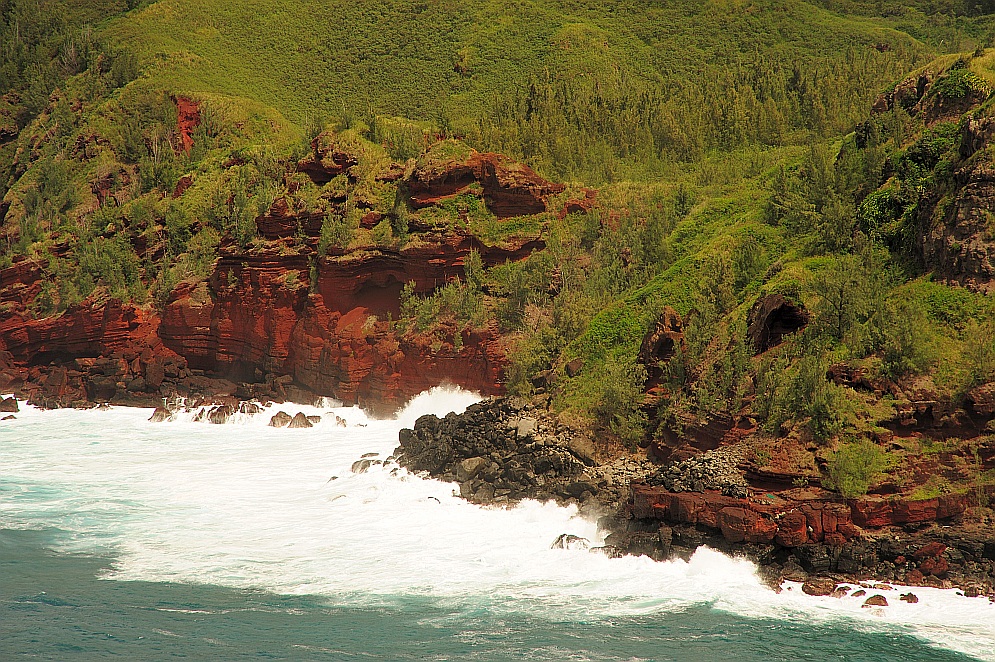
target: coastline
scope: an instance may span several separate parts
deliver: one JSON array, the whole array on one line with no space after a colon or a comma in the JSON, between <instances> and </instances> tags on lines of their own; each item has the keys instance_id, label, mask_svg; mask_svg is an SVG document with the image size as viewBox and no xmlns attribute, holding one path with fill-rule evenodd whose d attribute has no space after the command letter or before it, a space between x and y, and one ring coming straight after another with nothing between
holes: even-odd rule
<instances>
[{"instance_id":1,"label":"coastline","mask_svg":"<svg viewBox=\"0 0 995 662\"><path fill-rule=\"evenodd\" d=\"M753 561L768 584L777 591L784 582L801 582L809 595L840 595L838 584L894 584L904 586L955 589L970 597L985 596L995 602L995 532L971 495L952 495L915 502L873 497L847 502L823 489L813 488L769 492L749 485L747 472L733 460L736 450L724 447L678 463L658 464L632 456L602 462L586 433L563 426L542 403L495 397L472 406L462 415L420 417L413 428L402 430L395 455L400 465L412 471L459 484L461 497L482 505L510 505L524 498L576 503L587 515L600 515L598 527L606 533L605 546L594 549L608 555L644 555L659 561L677 557L687 559L701 545Z\"/></svg>"},{"instance_id":2,"label":"coastline","mask_svg":"<svg viewBox=\"0 0 995 662\"><path fill-rule=\"evenodd\" d=\"M597 522L605 544L590 550L609 556L646 556L658 562L678 558L688 561L698 548L705 547L754 562L763 581L775 592L795 582L809 595L845 597L849 583L852 591L905 587L913 598L915 588L954 589L968 597L986 597L995 603L995 530L983 518L972 495L952 495L915 502L876 498L847 501L818 488L786 490L774 493L752 487L735 447L723 447L680 462L658 463L639 453L624 453L605 459L587 431L565 425L548 410L548 398L491 397L442 418L427 413L399 432L399 444L389 459L411 472L459 485L459 497L481 506L508 507L527 499L577 505L580 514ZM156 407L150 421L165 421L184 411L195 421L222 424L238 414L256 415L263 410L259 403L225 394ZM296 411L288 398L286 422L271 425L285 427ZM561 540L555 543L572 548L588 541ZM114 405L155 407L153 403L127 402Z\"/></svg>"}]
</instances>

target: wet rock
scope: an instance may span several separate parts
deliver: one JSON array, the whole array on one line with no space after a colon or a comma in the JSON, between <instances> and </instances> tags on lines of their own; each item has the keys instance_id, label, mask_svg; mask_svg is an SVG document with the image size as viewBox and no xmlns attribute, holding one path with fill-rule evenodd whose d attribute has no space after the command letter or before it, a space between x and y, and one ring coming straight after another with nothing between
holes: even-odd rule
<instances>
[{"instance_id":1,"label":"wet rock","mask_svg":"<svg viewBox=\"0 0 995 662\"><path fill-rule=\"evenodd\" d=\"M259 413L263 410L257 404L250 402L242 402L239 406L239 413L247 415L254 415Z\"/></svg>"},{"instance_id":2,"label":"wet rock","mask_svg":"<svg viewBox=\"0 0 995 662\"><path fill-rule=\"evenodd\" d=\"M313 424L304 413L298 412L289 423L288 427L297 429L302 428L309 428L313 427Z\"/></svg>"},{"instance_id":3,"label":"wet rock","mask_svg":"<svg viewBox=\"0 0 995 662\"><path fill-rule=\"evenodd\" d=\"M334 418L336 426L343 427L347 427L347 420L337 415Z\"/></svg>"},{"instance_id":4,"label":"wet rock","mask_svg":"<svg viewBox=\"0 0 995 662\"><path fill-rule=\"evenodd\" d=\"M12 396L6 398L0 399L0 413L15 413L19 412L19 407L17 399Z\"/></svg>"},{"instance_id":5,"label":"wet rock","mask_svg":"<svg viewBox=\"0 0 995 662\"><path fill-rule=\"evenodd\" d=\"M588 550L590 546L590 541L585 538L570 534L562 534L551 544L551 549L582 550Z\"/></svg>"},{"instance_id":6,"label":"wet rock","mask_svg":"<svg viewBox=\"0 0 995 662\"><path fill-rule=\"evenodd\" d=\"M900 595L900 600L911 604L918 603L919 599L915 594L910 592L908 593Z\"/></svg>"},{"instance_id":7,"label":"wet rock","mask_svg":"<svg viewBox=\"0 0 995 662\"><path fill-rule=\"evenodd\" d=\"M15 420L16 418L16 416L12 415L8 415L0 419L1 420Z\"/></svg>"},{"instance_id":8,"label":"wet rock","mask_svg":"<svg viewBox=\"0 0 995 662\"><path fill-rule=\"evenodd\" d=\"M321 422L321 416L317 415L309 415L305 417L307 418L307 420L313 424L311 425L315 425Z\"/></svg>"},{"instance_id":9,"label":"wet rock","mask_svg":"<svg viewBox=\"0 0 995 662\"><path fill-rule=\"evenodd\" d=\"M355 462L351 465L351 469L352 473L356 474L360 474L365 473L369 469L373 462L369 459L362 459Z\"/></svg>"},{"instance_id":10,"label":"wet rock","mask_svg":"<svg viewBox=\"0 0 995 662\"><path fill-rule=\"evenodd\" d=\"M616 558L621 558L625 556L625 552L617 547L609 545L591 548L589 552L601 554L609 558L615 559Z\"/></svg>"},{"instance_id":11,"label":"wet rock","mask_svg":"<svg viewBox=\"0 0 995 662\"><path fill-rule=\"evenodd\" d=\"M283 411L279 411L272 416L268 426L280 428L287 427L293 419L290 415Z\"/></svg>"},{"instance_id":12,"label":"wet rock","mask_svg":"<svg viewBox=\"0 0 995 662\"><path fill-rule=\"evenodd\" d=\"M658 534L650 533L633 533L626 537L624 550L629 554L635 556L645 555L658 560L662 558L659 542L659 538Z\"/></svg>"},{"instance_id":13,"label":"wet rock","mask_svg":"<svg viewBox=\"0 0 995 662\"><path fill-rule=\"evenodd\" d=\"M866 590L862 589L858 589L851 594L851 597L862 597L866 594Z\"/></svg>"},{"instance_id":14,"label":"wet rock","mask_svg":"<svg viewBox=\"0 0 995 662\"><path fill-rule=\"evenodd\" d=\"M862 607L867 607L878 606L885 607L889 606L887 600L884 596L879 594L876 594L866 599L862 605Z\"/></svg>"},{"instance_id":15,"label":"wet rock","mask_svg":"<svg viewBox=\"0 0 995 662\"><path fill-rule=\"evenodd\" d=\"M157 407L148 421L156 423L159 422L165 422L171 420L172 416L171 412L164 407Z\"/></svg>"},{"instance_id":16,"label":"wet rock","mask_svg":"<svg viewBox=\"0 0 995 662\"><path fill-rule=\"evenodd\" d=\"M798 546L794 552L800 563L807 572L815 574L828 572L831 566L832 562L829 551L825 545L814 544Z\"/></svg>"},{"instance_id":17,"label":"wet rock","mask_svg":"<svg viewBox=\"0 0 995 662\"><path fill-rule=\"evenodd\" d=\"M209 423L214 424L223 424L227 422L235 412L233 405L220 405L212 409L207 416Z\"/></svg>"},{"instance_id":18,"label":"wet rock","mask_svg":"<svg viewBox=\"0 0 995 662\"><path fill-rule=\"evenodd\" d=\"M808 595L817 596L825 596L833 594L837 587L835 580L828 578L821 577L819 578L812 578L806 581L802 586L802 591Z\"/></svg>"}]
</instances>

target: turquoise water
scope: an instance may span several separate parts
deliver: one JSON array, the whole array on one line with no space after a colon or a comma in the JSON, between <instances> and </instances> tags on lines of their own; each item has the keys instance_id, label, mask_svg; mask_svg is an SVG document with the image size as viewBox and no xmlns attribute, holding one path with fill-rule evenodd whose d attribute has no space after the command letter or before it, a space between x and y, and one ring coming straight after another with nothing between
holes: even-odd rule
<instances>
[{"instance_id":1,"label":"turquoise water","mask_svg":"<svg viewBox=\"0 0 995 662\"><path fill-rule=\"evenodd\" d=\"M318 596L283 596L257 591L198 585L97 579L113 560L45 552L54 532L0 530L0 641L0 659L29 655L44 659L103 659L115 656L138 661L178 657L194 659L229 659L252 657L261 659L398 660L717 660L731 655L737 660L962 660L968 657L941 651L905 634L860 632L839 624L831 626L738 617L703 605L648 616L561 620L493 612L484 603L473 609L452 609L426 598L398 599L395 604L370 609L336 606L333 600Z\"/></svg>"},{"instance_id":2,"label":"turquoise water","mask_svg":"<svg viewBox=\"0 0 995 662\"><path fill-rule=\"evenodd\" d=\"M147 424L148 410L115 409L108 412L26 411L0 429L0 660L28 657L58 660L262 659L609 660L936 660L995 659L995 606L942 591L917 590L921 603L909 606L889 595L892 607L866 610L857 599L809 598L793 587L777 595L762 585L749 563L702 549L689 562L655 563L646 559L609 559L582 551L549 549L558 533L574 533L597 541L596 527L571 509L533 503L511 510L483 510L453 497L451 486L379 467L353 475L352 462L368 452L385 459L394 446L398 428L423 412L458 410L473 400L469 394L436 392L414 403L399 421L369 421L355 409L334 409L351 421L348 429L322 423L310 430L273 430L260 418L219 427L188 421Z\"/></svg>"}]
</instances>

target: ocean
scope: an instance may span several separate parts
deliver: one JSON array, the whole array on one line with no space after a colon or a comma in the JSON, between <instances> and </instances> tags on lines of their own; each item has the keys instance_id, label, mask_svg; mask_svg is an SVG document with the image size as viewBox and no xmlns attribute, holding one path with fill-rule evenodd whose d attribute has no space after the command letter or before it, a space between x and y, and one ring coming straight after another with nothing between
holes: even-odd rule
<instances>
[{"instance_id":1,"label":"ocean","mask_svg":"<svg viewBox=\"0 0 995 662\"><path fill-rule=\"evenodd\" d=\"M150 409L40 411L29 406L0 426L0 660L27 658L59 660L264 659L321 660L995 660L995 605L983 598L965 598L952 591L916 588L917 605L898 601L898 591L883 591L891 606L862 609L860 598L812 598L790 583L778 594L763 585L751 563L702 548L689 560L657 563L645 558L612 559L582 550L551 549L551 543L563 532L599 542L595 524L572 508L527 502L511 509L479 508L456 497L454 485L415 477L389 463L353 474L352 464L363 457L384 461L397 445L397 432L422 414L460 411L478 398L470 392L436 389L414 399L394 420L370 420L357 408L281 406L286 411L322 415L321 422L311 429L273 429L266 425L275 408L253 417L238 415L225 426L192 421L191 414L166 423L149 423Z\"/></svg>"}]
</instances>

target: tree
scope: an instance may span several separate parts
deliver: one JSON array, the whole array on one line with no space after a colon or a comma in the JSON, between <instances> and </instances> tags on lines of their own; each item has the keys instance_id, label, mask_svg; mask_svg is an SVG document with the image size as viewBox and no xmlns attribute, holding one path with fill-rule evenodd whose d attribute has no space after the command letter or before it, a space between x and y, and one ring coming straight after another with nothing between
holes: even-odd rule
<instances>
[{"instance_id":1,"label":"tree","mask_svg":"<svg viewBox=\"0 0 995 662\"><path fill-rule=\"evenodd\" d=\"M888 453L867 439L842 445L830 458L828 465L828 477L824 484L837 491L846 499L852 499L866 494L869 488L892 464Z\"/></svg>"}]
</instances>

